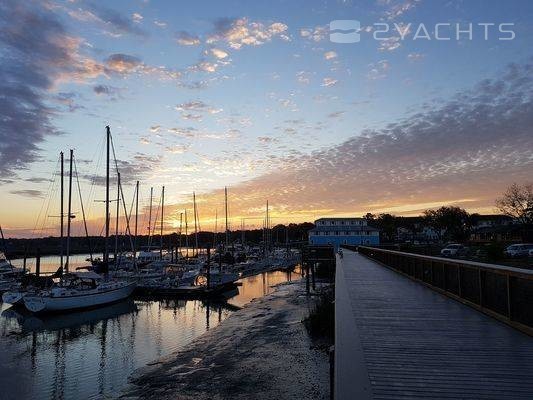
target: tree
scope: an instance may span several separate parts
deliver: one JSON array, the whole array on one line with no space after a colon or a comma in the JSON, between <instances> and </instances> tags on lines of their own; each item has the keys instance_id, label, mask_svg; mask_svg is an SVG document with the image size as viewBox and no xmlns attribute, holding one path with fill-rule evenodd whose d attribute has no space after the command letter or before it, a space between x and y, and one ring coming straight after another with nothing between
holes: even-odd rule
<instances>
[{"instance_id":1,"label":"tree","mask_svg":"<svg viewBox=\"0 0 533 400\"><path fill-rule=\"evenodd\" d=\"M400 225L401 218L391 214L383 213L379 215L374 224L382 230L383 238L387 241L393 241L397 235L397 231Z\"/></svg>"},{"instance_id":2,"label":"tree","mask_svg":"<svg viewBox=\"0 0 533 400\"><path fill-rule=\"evenodd\" d=\"M458 241L462 241L467 239L469 235L469 214L463 208L452 206L443 206L436 210L426 210L424 213L424 219L427 225L434 229L440 239L444 239Z\"/></svg>"},{"instance_id":3,"label":"tree","mask_svg":"<svg viewBox=\"0 0 533 400\"><path fill-rule=\"evenodd\" d=\"M502 197L496 200L496 207L504 214L514 218L524 224L529 224L533 223L533 184L527 184L521 185L514 183L506 190Z\"/></svg>"},{"instance_id":4,"label":"tree","mask_svg":"<svg viewBox=\"0 0 533 400\"><path fill-rule=\"evenodd\" d=\"M364 217L369 225L375 220L375 215L369 212L364 216Z\"/></svg>"}]
</instances>

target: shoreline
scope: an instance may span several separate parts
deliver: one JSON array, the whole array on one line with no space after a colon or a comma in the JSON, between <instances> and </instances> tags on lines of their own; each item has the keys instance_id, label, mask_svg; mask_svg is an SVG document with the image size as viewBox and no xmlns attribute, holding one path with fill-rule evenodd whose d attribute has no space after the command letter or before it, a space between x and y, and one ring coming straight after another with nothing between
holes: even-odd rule
<instances>
[{"instance_id":1,"label":"shoreline","mask_svg":"<svg viewBox=\"0 0 533 400\"><path fill-rule=\"evenodd\" d=\"M233 399L329 399L329 359L327 354L318 350L302 322L314 305L315 299L305 293L305 284L302 280L278 285L275 291L246 305L217 326L196 339L181 350L155 361L133 373L127 386L119 396L123 399L146 399L156 397L160 399Z\"/></svg>"}]
</instances>

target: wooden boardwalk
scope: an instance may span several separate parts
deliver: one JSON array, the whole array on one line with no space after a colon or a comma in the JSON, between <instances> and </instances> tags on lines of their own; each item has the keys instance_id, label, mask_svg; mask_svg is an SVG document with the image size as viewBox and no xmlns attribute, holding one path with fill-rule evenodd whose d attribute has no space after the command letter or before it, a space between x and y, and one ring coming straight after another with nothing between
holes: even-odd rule
<instances>
[{"instance_id":1,"label":"wooden boardwalk","mask_svg":"<svg viewBox=\"0 0 533 400\"><path fill-rule=\"evenodd\" d=\"M336 299L335 395L337 399L533 399L533 338L467 306L453 300L354 252L344 250L344 259L337 259Z\"/></svg>"}]
</instances>

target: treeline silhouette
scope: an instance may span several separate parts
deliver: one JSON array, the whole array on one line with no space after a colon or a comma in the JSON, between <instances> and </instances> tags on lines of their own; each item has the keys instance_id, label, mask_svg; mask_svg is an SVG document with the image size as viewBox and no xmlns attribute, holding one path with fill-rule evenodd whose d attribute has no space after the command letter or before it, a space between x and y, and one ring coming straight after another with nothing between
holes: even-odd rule
<instances>
[{"instance_id":1,"label":"treeline silhouette","mask_svg":"<svg viewBox=\"0 0 533 400\"><path fill-rule=\"evenodd\" d=\"M22 239L9 238L1 245L1 249L6 252L9 258L33 257L37 255L55 255L60 253L60 237L44 237L42 238ZM287 225L279 224L272 228L270 237L273 244L282 245L286 243L286 238L292 244L307 241L308 231L315 226L311 223L305 222L297 224L292 223ZM70 237L70 254L97 253L103 253L105 245L104 237L98 236L87 237ZM181 234L181 241L179 233L163 234L163 249L169 249L180 244L184 247L187 241L190 247L194 247L195 241L194 232L187 235ZM198 241L199 247L204 248L208 246L212 247L214 243L225 243L225 232L218 232L215 238L214 232L203 231L198 233ZM152 249L159 249L161 244L161 235L155 235L151 237L145 235L137 237L137 249L144 248L150 245ZM244 231L245 243L259 245L263 240L263 229L254 229ZM131 242L135 239L127 235L118 235L118 247L120 251L131 251ZM230 243L241 242L243 235L240 229L229 233ZM115 247L115 236L111 235L109 241L109 248L112 253ZM66 249L66 238L64 238L63 248Z\"/></svg>"}]
</instances>

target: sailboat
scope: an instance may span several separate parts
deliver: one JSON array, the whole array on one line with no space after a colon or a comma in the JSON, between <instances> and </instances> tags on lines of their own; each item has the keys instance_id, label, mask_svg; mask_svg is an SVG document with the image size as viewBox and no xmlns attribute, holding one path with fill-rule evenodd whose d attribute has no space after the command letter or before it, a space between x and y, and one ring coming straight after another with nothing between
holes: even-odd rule
<instances>
[{"instance_id":1,"label":"sailboat","mask_svg":"<svg viewBox=\"0 0 533 400\"><path fill-rule=\"evenodd\" d=\"M4 252L0 252L0 293L10 289L15 283L16 285L16 280L22 276L26 273L25 269L19 268L14 267L8 259ZM4 248L8 249L5 245L5 240L2 228L0 225L0 237L2 241Z\"/></svg>"},{"instance_id":2,"label":"sailboat","mask_svg":"<svg viewBox=\"0 0 533 400\"><path fill-rule=\"evenodd\" d=\"M72 186L72 168L74 155L72 149L70 152L69 195L68 201L66 257L65 272L51 288L33 293L26 294L23 298L25 307L30 311L35 313L42 312L62 312L101 306L122 300L130 296L136 287L136 281L108 279L91 271L77 271L69 274L70 233L71 228ZM110 217L109 208L110 200L109 196L110 156L110 145L111 137L110 128L106 126L107 140L106 189L106 217L105 238L104 269L109 267L109 237Z\"/></svg>"},{"instance_id":3,"label":"sailboat","mask_svg":"<svg viewBox=\"0 0 533 400\"><path fill-rule=\"evenodd\" d=\"M0 293L4 292L12 288L16 284L16 280L20 277L24 275L25 271L23 269L14 267L7 259L3 252L0 252Z\"/></svg>"}]
</instances>

